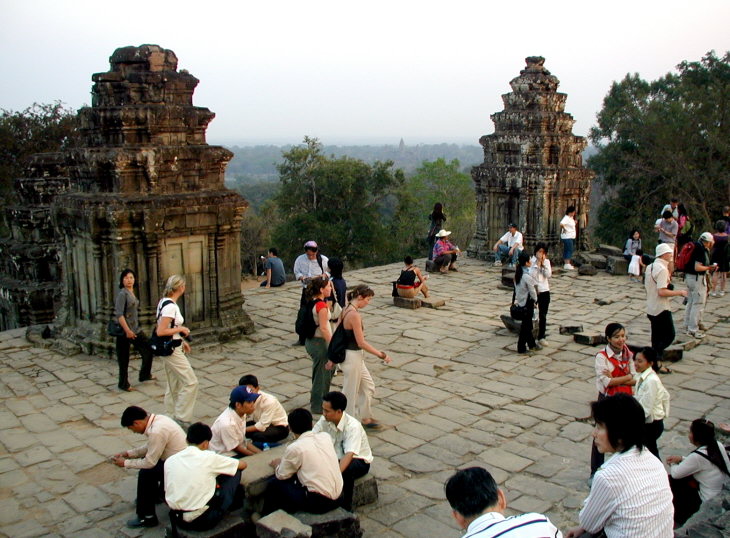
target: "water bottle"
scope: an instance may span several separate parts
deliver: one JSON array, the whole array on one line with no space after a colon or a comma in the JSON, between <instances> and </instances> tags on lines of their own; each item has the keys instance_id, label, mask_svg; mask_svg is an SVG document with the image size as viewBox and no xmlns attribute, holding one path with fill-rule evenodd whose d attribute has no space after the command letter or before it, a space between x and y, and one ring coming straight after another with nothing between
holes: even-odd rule
<instances>
[{"instance_id":1,"label":"water bottle","mask_svg":"<svg viewBox=\"0 0 730 538\"><path fill-rule=\"evenodd\" d=\"M269 444L265 442L263 445L263 451L267 451L270 450L270 446Z\"/></svg>"}]
</instances>

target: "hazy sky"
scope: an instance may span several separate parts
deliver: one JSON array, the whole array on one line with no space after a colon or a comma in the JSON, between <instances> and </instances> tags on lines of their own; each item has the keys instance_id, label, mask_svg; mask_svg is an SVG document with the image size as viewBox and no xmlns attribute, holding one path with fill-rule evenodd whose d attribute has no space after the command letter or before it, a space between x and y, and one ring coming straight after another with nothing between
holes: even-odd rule
<instances>
[{"instance_id":1,"label":"hazy sky","mask_svg":"<svg viewBox=\"0 0 730 538\"><path fill-rule=\"evenodd\" d=\"M654 79L673 69L681 60L697 60L713 48L719 55L730 49L730 4L727 0L582 2L576 1L379 1L318 0L276 1L208 1L0 0L2 31L0 35L0 109L21 110L35 102L62 101L74 109L90 102L91 74L109 70L108 58L117 47L153 43L173 50L179 58L179 69L186 69L200 80L193 103L210 108L217 116L208 129L209 143L298 143L306 135L319 137L324 144L363 143L397 143L402 136L408 144L431 142L477 143L479 136L494 131L489 115L503 108L500 96L510 90L508 83L523 67L526 55L544 55L546 68L561 80L560 90L569 94L566 109L577 121L573 132L585 136L612 82L637 71L645 79Z\"/></svg>"}]
</instances>

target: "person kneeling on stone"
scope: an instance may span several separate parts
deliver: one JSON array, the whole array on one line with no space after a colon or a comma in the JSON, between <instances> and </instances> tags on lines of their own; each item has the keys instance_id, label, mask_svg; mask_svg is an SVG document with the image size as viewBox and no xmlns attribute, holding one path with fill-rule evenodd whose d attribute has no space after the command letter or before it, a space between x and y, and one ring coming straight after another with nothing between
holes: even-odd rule
<instances>
[{"instance_id":1,"label":"person kneeling on stone","mask_svg":"<svg viewBox=\"0 0 730 538\"><path fill-rule=\"evenodd\" d=\"M324 432L314 433L312 429L312 415L307 409L298 408L289 413L288 422L296 440L287 446L282 458L273 460L269 463L275 470L275 476L269 480L262 515L266 515L279 509L292 513L300 511L319 514L331 511L338 507L343 487L343 480L331 437Z\"/></svg>"},{"instance_id":2,"label":"person kneeling on stone","mask_svg":"<svg viewBox=\"0 0 730 538\"><path fill-rule=\"evenodd\" d=\"M450 270L453 271L457 271L455 263L459 253L461 252L459 248L452 243L446 238L453 232L442 229L436 235L437 240L433 249L433 261L435 265L441 273L445 273Z\"/></svg>"},{"instance_id":3,"label":"person kneeling on stone","mask_svg":"<svg viewBox=\"0 0 730 538\"><path fill-rule=\"evenodd\" d=\"M313 433L324 432L329 434L332 439L344 482L341 505L346 510L351 511L354 485L356 479L366 475L369 471L373 458L366 433L361 423L345 412L347 405L347 398L342 392L332 391L323 396L323 415L313 427Z\"/></svg>"},{"instance_id":4,"label":"person kneeling on stone","mask_svg":"<svg viewBox=\"0 0 730 538\"><path fill-rule=\"evenodd\" d=\"M550 521L546 516L536 513L529 513L505 518L504 514L507 504L504 492L497 485L491 474L486 469L479 467L471 467L456 472L445 484L445 493L452 510L452 515L461 529L466 530L465 538L485 538L508 537L521 538L562 538L562 534Z\"/></svg>"},{"instance_id":5,"label":"person kneeling on stone","mask_svg":"<svg viewBox=\"0 0 730 538\"><path fill-rule=\"evenodd\" d=\"M286 438L289 434L289 429L286 411L276 397L270 394L260 391L257 377L253 375L243 375L239 381L239 386L246 386L250 392L260 395L254 402L254 408L251 419L246 422L246 437L250 439L261 449L265 443L270 445Z\"/></svg>"},{"instance_id":6,"label":"person kneeling on stone","mask_svg":"<svg viewBox=\"0 0 730 538\"><path fill-rule=\"evenodd\" d=\"M240 487L241 472L247 465L244 461L219 455L207 449L213 434L210 427L199 422L189 426L186 439L189 446L166 460L164 467L165 499L171 510L170 517L173 527L201 531L209 530L219 523L232 505L237 491Z\"/></svg>"}]
</instances>

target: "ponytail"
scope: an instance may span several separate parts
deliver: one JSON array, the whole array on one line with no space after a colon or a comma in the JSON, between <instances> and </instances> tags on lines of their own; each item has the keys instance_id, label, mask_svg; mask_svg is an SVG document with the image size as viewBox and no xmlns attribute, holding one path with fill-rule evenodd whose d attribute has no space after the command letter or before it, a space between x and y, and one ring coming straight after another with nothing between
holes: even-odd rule
<instances>
[{"instance_id":1,"label":"ponytail","mask_svg":"<svg viewBox=\"0 0 730 538\"><path fill-rule=\"evenodd\" d=\"M706 447L708 459L724 473L729 476L730 473L721 454L715 434L714 424L710 421L703 419L696 419L691 423L690 430L695 444Z\"/></svg>"}]
</instances>

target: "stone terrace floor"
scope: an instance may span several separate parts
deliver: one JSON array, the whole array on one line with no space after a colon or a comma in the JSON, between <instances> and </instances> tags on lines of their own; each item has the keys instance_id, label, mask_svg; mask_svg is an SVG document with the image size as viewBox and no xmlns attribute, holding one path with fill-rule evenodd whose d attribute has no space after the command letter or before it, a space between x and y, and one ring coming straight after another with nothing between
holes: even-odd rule
<instances>
[{"instance_id":1,"label":"stone terrace floor","mask_svg":"<svg viewBox=\"0 0 730 538\"><path fill-rule=\"evenodd\" d=\"M372 472L379 480L379 502L358 510L365 536L460 536L443 495L443 482L459 467L486 465L506 492L511 512L544 511L562 531L576 523L579 506L587 494L591 425L575 419L588 415L588 402L595 398L593 358L598 348L580 345L558 332L559 325L581 323L587 332L600 333L609 321L627 324L630 343L649 343L643 288L625 278L601 273L593 278L557 271L551 282L552 298L548 329L550 346L530 357L516 354L516 336L505 331L498 316L507 312L512 292L500 285L500 271L475 260L464 260L458 273L431 276L432 295L448 300L442 309L403 310L392 305L389 282L398 275L400 263L345 273L348 284L368 283L377 294L363 315L368 340L394 358L388 367L369 355L368 364L377 385L376 416L387 428L369 436L375 457ZM136 386L137 392L121 393L116 388L116 362L82 355L67 357L29 345L22 329L0 333L0 507L0 534L8 536L162 536L162 527L143 531L125 530L123 521L133 516L136 472L119 469L107 461L108 456L141 443L143 438L119 427L119 415L127 405L137 404L152 412L163 412L164 375L158 359L153 369L161 381ZM190 358L201 384L195 415L210 424L226 405L229 391L243 373L256 373L264 389L277 395L288 410L308 404L311 362L303 347L294 346L293 326L301 288L294 283L278 289L246 291L246 308L258 327L253 337L231 344L194 348ZM671 415L659 444L663 456L690 451L686 435L690 420L705 415L716 421L730 419L730 348L727 297L710 298L704 320L709 336L662 378L672 396ZM595 298L613 299L614 303L598 307ZM133 361L129 378L136 379L138 361ZM341 387L342 376L334 378L333 389Z\"/></svg>"}]
</instances>

